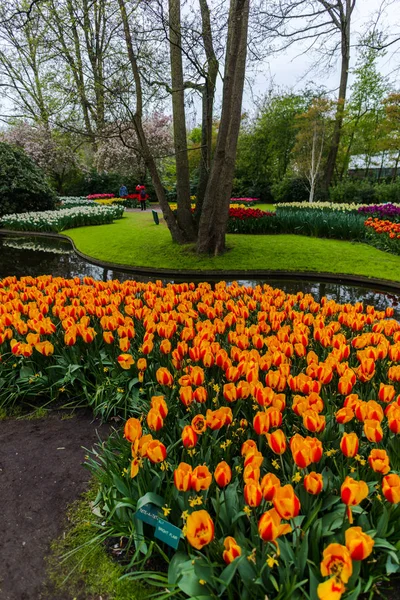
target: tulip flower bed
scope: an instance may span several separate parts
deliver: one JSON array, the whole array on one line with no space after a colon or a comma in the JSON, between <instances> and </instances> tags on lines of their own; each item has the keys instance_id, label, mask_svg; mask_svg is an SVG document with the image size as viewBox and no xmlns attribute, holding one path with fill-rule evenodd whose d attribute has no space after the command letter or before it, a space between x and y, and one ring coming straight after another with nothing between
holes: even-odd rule
<instances>
[{"instance_id":1,"label":"tulip flower bed","mask_svg":"<svg viewBox=\"0 0 400 600\"><path fill-rule=\"evenodd\" d=\"M359 207L358 212L359 212L365 215L368 215L375 218L389 220L392 222L400 223L400 205L388 203L388 204L368 206Z\"/></svg>"},{"instance_id":2,"label":"tulip flower bed","mask_svg":"<svg viewBox=\"0 0 400 600\"><path fill-rule=\"evenodd\" d=\"M365 222L365 226L367 231L367 239L371 244L380 249L396 254L400 254L400 223L394 222L390 220L381 220L383 219L369 217Z\"/></svg>"},{"instance_id":3,"label":"tulip flower bed","mask_svg":"<svg viewBox=\"0 0 400 600\"><path fill-rule=\"evenodd\" d=\"M316 203L314 204L302 203L297 206L280 204L276 206L276 217L279 224L279 228L280 232L311 236L313 237L330 238L357 241L365 241L366 236L364 224L365 216L356 210L341 208L338 211L333 204L328 203Z\"/></svg>"},{"instance_id":4,"label":"tulip flower bed","mask_svg":"<svg viewBox=\"0 0 400 600\"><path fill-rule=\"evenodd\" d=\"M258 233L262 234L269 233L276 233L277 229L275 219L275 213L271 212L263 211L259 209L244 207L246 208L229 206L229 217L227 227L227 232L232 233Z\"/></svg>"},{"instance_id":5,"label":"tulip flower bed","mask_svg":"<svg viewBox=\"0 0 400 600\"><path fill-rule=\"evenodd\" d=\"M127 208L140 208L140 202L138 194L132 195L134 194L119 198L115 197L104 199L95 200L96 204L107 205L119 205L123 206ZM146 196L146 207L148 208L150 207L150 203L147 198L150 196Z\"/></svg>"},{"instance_id":6,"label":"tulip flower bed","mask_svg":"<svg viewBox=\"0 0 400 600\"><path fill-rule=\"evenodd\" d=\"M112 194L92 194L85 197L89 200L106 199L108 198L112 198L116 195Z\"/></svg>"},{"instance_id":7,"label":"tulip flower bed","mask_svg":"<svg viewBox=\"0 0 400 600\"><path fill-rule=\"evenodd\" d=\"M186 597L274 599L357 599L362 592L373 593L377 583L399 571L400 459L397 437L400 431L400 325L391 308L378 312L371 306L339 304L324 297L318 304L311 295L283 293L266 285L253 288L224 284L172 284L65 279L46 276L35 278L8 278L0 281L0 400L4 407L22 398L35 402L68 397L69 403L88 403L105 418L118 414L126 417L124 432L117 432L89 458L90 466L101 483L95 510L100 516L100 535L126 538L128 560L137 567L127 576L147 579ZM153 551L169 562L168 576L139 571Z\"/></svg>"},{"instance_id":8,"label":"tulip flower bed","mask_svg":"<svg viewBox=\"0 0 400 600\"><path fill-rule=\"evenodd\" d=\"M86 199L86 197L59 197L58 200L58 207L61 208L71 208L79 206L93 206L93 201L91 200Z\"/></svg>"},{"instance_id":9,"label":"tulip flower bed","mask_svg":"<svg viewBox=\"0 0 400 600\"><path fill-rule=\"evenodd\" d=\"M0 226L11 230L26 231L51 232L59 232L71 228L92 225L97 225L111 223L116 219L123 217L124 207L118 206L100 206L92 205L90 206L76 206L72 208L64 208L54 211L30 212L18 214L11 214L3 216L0 220Z\"/></svg>"},{"instance_id":10,"label":"tulip flower bed","mask_svg":"<svg viewBox=\"0 0 400 600\"><path fill-rule=\"evenodd\" d=\"M231 198L231 201L230 199L231 204L236 204L236 203L240 204L244 204L246 206L253 206L258 203L259 203L259 198L254 198L246 197L244 198Z\"/></svg>"}]
</instances>

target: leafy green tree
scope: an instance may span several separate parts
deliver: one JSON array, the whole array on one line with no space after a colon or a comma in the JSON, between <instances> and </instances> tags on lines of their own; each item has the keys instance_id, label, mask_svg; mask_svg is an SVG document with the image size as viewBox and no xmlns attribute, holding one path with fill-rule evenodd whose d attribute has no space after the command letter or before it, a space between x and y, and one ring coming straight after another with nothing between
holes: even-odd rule
<instances>
[{"instance_id":1,"label":"leafy green tree","mask_svg":"<svg viewBox=\"0 0 400 600\"><path fill-rule=\"evenodd\" d=\"M0 215L41 210L50 210L55 208L56 196L46 181L44 174L25 153L22 149L13 146L4 142L0 142Z\"/></svg>"}]
</instances>

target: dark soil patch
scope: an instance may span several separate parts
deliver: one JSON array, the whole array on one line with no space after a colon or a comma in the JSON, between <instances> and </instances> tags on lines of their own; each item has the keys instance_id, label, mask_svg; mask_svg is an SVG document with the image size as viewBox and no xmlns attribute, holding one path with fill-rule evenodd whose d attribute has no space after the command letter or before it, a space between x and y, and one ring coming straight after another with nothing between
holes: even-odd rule
<instances>
[{"instance_id":1,"label":"dark soil patch","mask_svg":"<svg viewBox=\"0 0 400 600\"><path fill-rule=\"evenodd\" d=\"M103 439L108 435L109 428L94 421L92 415L87 412L81 412L70 419L62 419L60 414L52 414L46 418L33 421L23 420L5 420L0 423L0 600L37 600L41 598L46 576L46 557L49 553L51 541L61 534L66 507L85 490L91 473L82 466L86 452L82 447L91 448L98 438L97 431ZM51 600L66 600L67 596L54 596Z\"/></svg>"}]
</instances>

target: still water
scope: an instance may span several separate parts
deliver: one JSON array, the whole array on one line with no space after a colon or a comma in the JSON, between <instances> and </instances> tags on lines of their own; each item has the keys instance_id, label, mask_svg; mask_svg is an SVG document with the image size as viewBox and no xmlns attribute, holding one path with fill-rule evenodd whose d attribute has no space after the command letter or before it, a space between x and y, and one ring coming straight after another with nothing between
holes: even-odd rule
<instances>
[{"instance_id":1,"label":"still water","mask_svg":"<svg viewBox=\"0 0 400 600\"><path fill-rule=\"evenodd\" d=\"M41 237L37 236L6 236L0 235L0 279L9 276L36 276L46 274L67 278L88 276L105 281L110 279L147 281L154 280L154 277L140 275L127 271L107 268L90 263L76 254L68 240ZM301 290L305 293L311 293L318 302L324 295L340 303L363 301L365 305L373 305L379 310L389 306L394 306L396 318L400 318L400 295L383 292L363 287L352 286L344 283L320 282L266 278L261 280L252 279L238 280L241 285L252 286L265 283L281 289L288 293L294 293ZM166 283L172 281L171 278L156 277ZM184 280L181 275L172 280L178 282ZM204 277L200 275L197 281L204 281ZM196 281L194 277L190 276L190 280Z\"/></svg>"}]
</instances>

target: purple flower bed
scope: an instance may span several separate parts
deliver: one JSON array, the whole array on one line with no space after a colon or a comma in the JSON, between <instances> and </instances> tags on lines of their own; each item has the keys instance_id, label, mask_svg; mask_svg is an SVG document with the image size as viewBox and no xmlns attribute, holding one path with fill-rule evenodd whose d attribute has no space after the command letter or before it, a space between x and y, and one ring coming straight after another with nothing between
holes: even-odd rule
<instances>
[{"instance_id":1,"label":"purple flower bed","mask_svg":"<svg viewBox=\"0 0 400 600\"><path fill-rule=\"evenodd\" d=\"M385 218L394 221L400 221L400 206L396 206L392 203L388 203L383 205L373 205L363 206L358 208L358 212L364 214L371 216L381 218Z\"/></svg>"}]
</instances>

